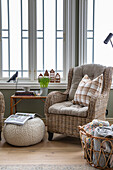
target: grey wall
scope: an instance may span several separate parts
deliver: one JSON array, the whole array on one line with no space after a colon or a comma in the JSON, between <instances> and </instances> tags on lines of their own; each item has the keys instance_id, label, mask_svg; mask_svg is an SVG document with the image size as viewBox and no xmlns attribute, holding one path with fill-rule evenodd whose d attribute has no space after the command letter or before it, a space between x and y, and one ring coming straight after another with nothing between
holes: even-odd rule
<instances>
[{"instance_id":1,"label":"grey wall","mask_svg":"<svg viewBox=\"0 0 113 170\"><path fill-rule=\"evenodd\" d=\"M21 112L25 112L38 113L43 117L44 117L44 103L42 101L38 100L23 100L19 103L18 103L17 107L17 111ZM6 107L5 112L5 116L3 117L7 118L10 114L10 96L14 94L15 90L0 90L4 95L5 99L5 103ZM113 117L113 90L111 90L110 93L108 104L108 117ZM49 90L49 92L52 91L54 90ZM55 89L54 89L55 91L57 90ZM64 91L63 89L62 91Z\"/></svg>"},{"instance_id":2,"label":"grey wall","mask_svg":"<svg viewBox=\"0 0 113 170\"><path fill-rule=\"evenodd\" d=\"M17 104L17 111L20 112L24 112L39 113L43 118L44 116L44 102L40 101L42 100L36 99L29 99L31 100L27 99L22 100L20 103ZM5 107L6 105L5 109L5 113L4 117L7 118L10 114L10 96L14 94L15 92L15 90L0 90L3 94L5 99ZM51 91L53 90L49 90L49 92ZM64 91L63 89L62 91ZM56 89L55 90L56 92Z\"/></svg>"}]
</instances>

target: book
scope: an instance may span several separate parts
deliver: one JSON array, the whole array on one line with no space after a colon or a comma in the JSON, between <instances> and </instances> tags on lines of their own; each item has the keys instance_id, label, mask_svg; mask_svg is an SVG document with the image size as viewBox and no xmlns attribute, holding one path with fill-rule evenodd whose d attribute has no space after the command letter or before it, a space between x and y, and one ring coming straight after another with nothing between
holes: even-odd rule
<instances>
[{"instance_id":1,"label":"book","mask_svg":"<svg viewBox=\"0 0 113 170\"><path fill-rule=\"evenodd\" d=\"M15 94L15 96L34 96L34 91L16 91Z\"/></svg>"},{"instance_id":2,"label":"book","mask_svg":"<svg viewBox=\"0 0 113 170\"><path fill-rule=\"evenodd\" d=\"M14 115L9 116L4 122L4 123L9 124L23 125L27 120L35 117L35 114L27 113L21 113L19 112Z\"/></svg>"}]
</instances>

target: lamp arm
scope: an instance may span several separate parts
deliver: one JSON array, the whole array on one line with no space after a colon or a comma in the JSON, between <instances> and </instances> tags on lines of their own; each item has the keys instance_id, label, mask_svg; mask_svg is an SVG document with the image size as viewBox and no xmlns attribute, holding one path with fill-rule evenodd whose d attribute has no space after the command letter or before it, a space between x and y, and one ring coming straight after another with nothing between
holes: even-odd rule
<instances>
[{"instance_id":1,"label":"lamp arm","mask_svg":"<svg viewBox=\"0 0 113 170\"><path fill-rule=\"evenodd\" d=\"M111 47L112 46L113 48L113 44L110 38Z\"/></svg>"},{"instance_id":2,"label":"lamp arm","mask_svg":"<svg viewBox=\"0 0 113 170\"><path fill-rule=\"evenodd\" d=\"M17 87L18 81L18 77L16 77L16 90L17 92Z\"/></svg>"}]
</instances>

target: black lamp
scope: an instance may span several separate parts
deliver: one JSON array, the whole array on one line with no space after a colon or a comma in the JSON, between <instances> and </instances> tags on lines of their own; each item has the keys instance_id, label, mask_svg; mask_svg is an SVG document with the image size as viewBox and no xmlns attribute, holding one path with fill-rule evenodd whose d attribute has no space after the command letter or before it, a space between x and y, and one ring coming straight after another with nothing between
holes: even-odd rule
<instances>
[{"instance_id":1,"label":"black lamp","mask_svg":"<svg viewBox=\"0 0 113 170\"><path fill-rule=\"evenodd\" d=\"M108 44L109 40L110 42L112 47L113 47L113 43L112 43L111 39L113 35L112 33L109 33L109 34L104 41L105 44ZM108 109L106 109L106 117L108 114Z\"/></svg>"},{"instance_id":2,"label":"black lamp","mask_svg":"<svg viewBox=\"0 0 113 170\"><path fill-rule=\"evenodd\" d=\"M6 82L14 81L12 82L16 83L16 91L17 89L18 77L18 71L16 71L16 73Z\"/></svg>"},{"instance_id":3,"label":"black lamp","mask_svg":"<svg viewBox=\"0 0 113 170\"><path fill-rule=\"evenodd\" d=\"M109 34L104 41L105 45L106 44L110 41L112 47L113 47L113 43L112 43L111 39L113 35L112 33L109 33Z\"/></svg>"}]
</instances>

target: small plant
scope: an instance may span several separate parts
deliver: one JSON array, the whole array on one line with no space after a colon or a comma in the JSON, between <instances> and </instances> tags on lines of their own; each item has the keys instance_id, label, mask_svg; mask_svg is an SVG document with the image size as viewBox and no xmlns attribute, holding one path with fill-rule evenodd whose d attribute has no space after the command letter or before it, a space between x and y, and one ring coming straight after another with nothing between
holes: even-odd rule
<instances>
[{"instance_id":1,"label":"small plant","mask_svg":"<svg viewBox=\"0 0 113 170\"><path fill-rule=\"evenodd\" d=\"M43 76L38 78L38 82L40 83L40 87L43 88L47 88L50 81L50 78L46 76Z\"/></svg>"}]
</instances>

